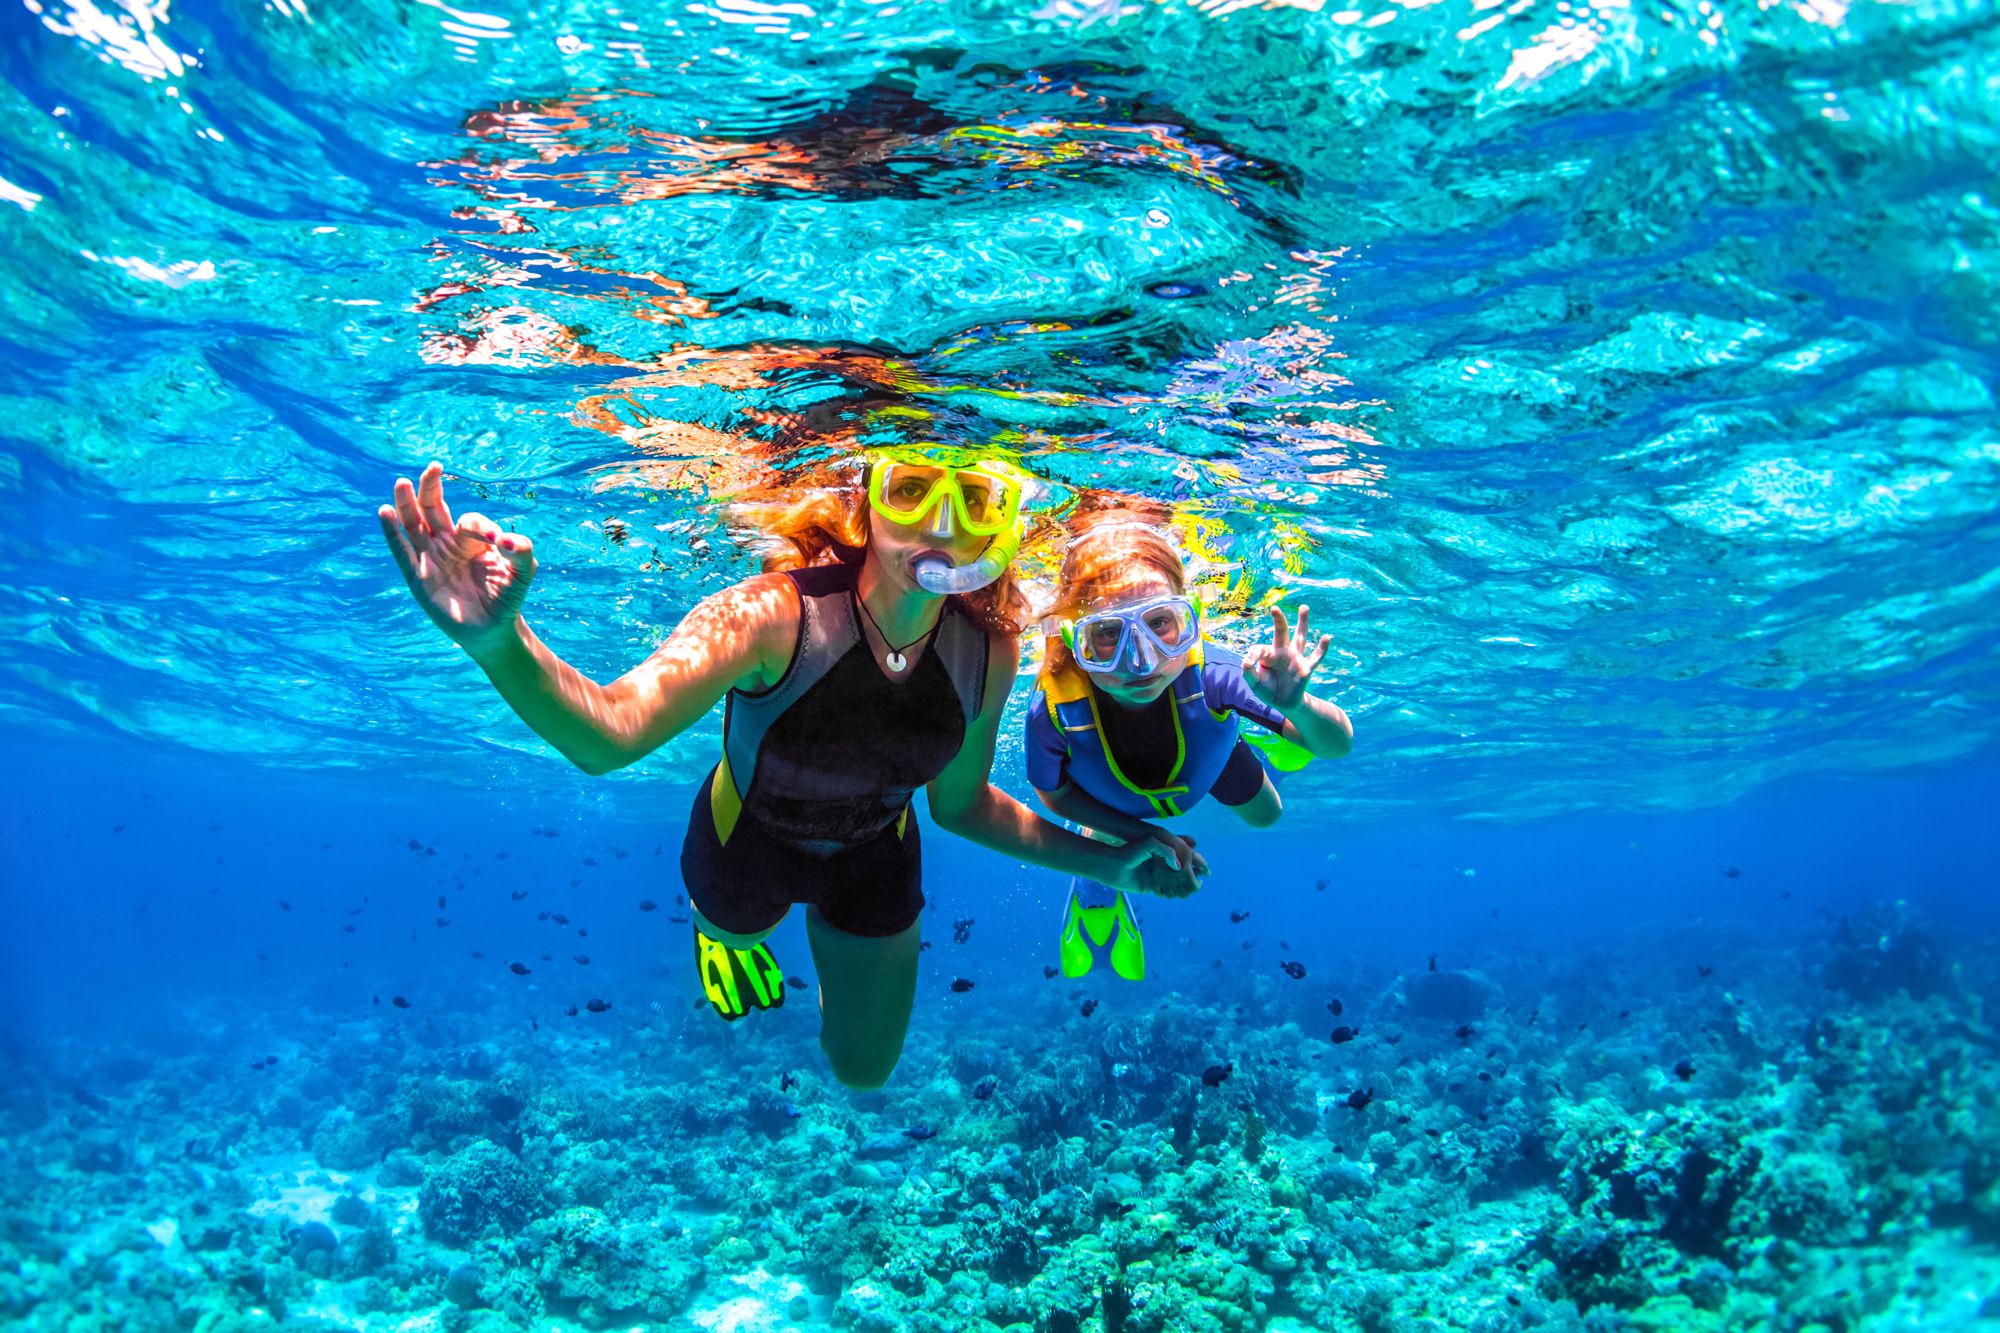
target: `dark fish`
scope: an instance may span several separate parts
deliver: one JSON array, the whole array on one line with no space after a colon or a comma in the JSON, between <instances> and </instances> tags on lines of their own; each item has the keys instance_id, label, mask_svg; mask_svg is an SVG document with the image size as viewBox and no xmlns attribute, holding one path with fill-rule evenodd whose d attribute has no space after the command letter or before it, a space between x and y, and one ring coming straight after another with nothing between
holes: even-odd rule
<instances>
[{"instance_id":1,"label":"dark fish","mask_svg":"<svg viewBox=\"0 0 2000 1333\"><path fill-rule=\"evenodd\" d=\"M1674 1065L1673 1072L1684 1081L1691 1081L1696 1072L1693 1062L1687 1058L1683 1058Z\"/></svg>"},{"instance_id":2,"label":"dark fish","mask_svg":"<svg viewBox=\"0 0 2000 1333\"><path fill-rule=\"evenodd\" d=\"M531 1026L532 1030L538 1032L539 1030L539 1021L531 1016Z\"/></svg>"},{"instance_id":3,"label":"dark fish","mask_svg":"<svg viewBox=\"0 0 2000 1333\"><path fill-rule=\"evenodd\" d=\"M917 1141L924 1141L934 1137L937 1131L933 1126L926 1124L920 1124L905 1128L902 1132L905 1136Z\"/></svg>"},{"instance_id":4,"label":"dark fish","mask_svg":"<svg viewBox=\"0 0 2000 1333\"><path fill-rule=\"evenodd\" d=\"M514 901L519 901L524 899L529 895L528 891L514 891L510 893L510 898Z\"/></svg>"},{"instance_id":5,"label":"dark fish","mask_svg":"<svg viewBox=\"0 0 2000 1333\"><path fill-rule=\"evenodd\" d=\"M787 976L785 979L788 986L794 989L802 990L807 988L807 983L803 979L796 976Z\"/></svg>"},{"instance_id":6,"label":"dark fish","mask_svg":"<svg viewBox=\"0 0 2000 1333\"><path fill-rule=\"evenodd\" d=\"M543 910L538 913L537 921L545 921L549 920L550 912L546 910Z\"/></svg>"},{"instance_id":7,"label":"dark fish","mask_svg":"<svg viewBox=\"0 0 2000 1333\"><path fill-rule=\"evenodd\" d=\"M579 927L578 932L577 932L580 938L587 937L587 929Z\"/></svg>"},{"instance_id":8,"label":"dark fish","mask_svg":"<svg viewBox=\"0 0 2000 1333\"><path fill-rule=\"evenodd\" d=\"M1053 979L1057 974L1057 968L1049 965L1044 965L1043 972L1045 979Z\"/></svg>"},{"instance_id":9,"label":"dark fish","mask_svg":"<svg viewBox=\"0 0 2000 1333\"><path fill-rule=\"evenodd\" d=\"M443 910L447 908L447 899L445 895L439 895L436 900L438 909Z\"/></svg>"},{"instance_id":10,"label":"dark fish","mask_svg":"<svg viewBox=\"0 0 2000 1333\"><path fill-rule=\"evenodd\" d=\"M577 954L572 956L576 963L580 965L589 965L591 960L588 955L582 954Z\"/></svg>"},{"instance_id":11,"label":"dark fish","mask_svg":"<svg viewBox=\"0 0 2000 1333\"><path fill-rule=\"evenodd\" d=\"M1412 1117L1407 1114L1398 1114L1395 1121L1400 1125L1408 1125L1411 1121Z\"/></svg>"},{"instance_id":12,"label":"dark fish","mask_svg":"<svg viewBox=\"0 0 2000 1333\"><path fill-rule=\"evenodd\" d=\"M448 927L451 923L449 918L440 916L434 919L437 927L442 928Z\"/></svg>"},{"instance_id":13,"label":"dark fish","mask_svg":"<svg viewBox=\"0 0 2000 1333\"><path fill-rule=\"evenodd\" d=\"M1468 1041L1475 1034L1475 1030L1470 1024L1463 1024L1454 1030L1454 1035L1463 1042Z\"/></svg>"},{"instance_id":14,"label":"dark fish","mask_svg":"<svg viewBox=\"0 0 2000 1333\"><path fill-rule=\"evenodd\" d=\"M586 1002L585 1008L592 1013L605 1013L613 1007L609 1002L594 998Z\"/></svg>"},{"instance_id":15,"label":"dark fish","mask_svg":"<svg viewBox=\"0 0 2000 1333\"><path fill-rule=\"evenodd\" d=\"M1233 1062L1229 1062L1219 1065L1212 1065L1205 1069L1201 1076L1201 1080L1204 1085L1213 1088L1218 1087L1233 1073Z\"/></svg>"},{"instance_id":16,"label":"dark fish","mask_svg":"<svg viewBox=\"0 0 2000 1333\"><path fill-rule=\"evenodd\" d=\"M1295 960L1287 960L1281 964L1281 970L1295 980L1304 979L1307 970L1303 964Z\"/></svg>"},{"instance_id":17,"label":"dark fish","mask_svg":"<svg viewBox=\"0 0 2000 1333\"><path fill-rule=\"evenodd\" d=\"M392 1004L399 1009L407 1009L411 1007L410 1002L404 997L399 995L392 997Z\"/></svg>"},{"instance_id":18,"label":"dark fish","mask_svg":"<svg viewBox=\"0 0 2000 1333\"><path fill-rule=\"evenodd\" d=\"M1343 1044L1352 1040L1360 1034L1360 1028L1342 1025L1334 1028L1330 1035L1331 1041L1336 1044Z\"/></svg>"},{"instance_id":19,"label":"dark fish","mask_svg":"<svg viewBox=\"0 0 2000 1333\"><path fill-rule=\"evenodd\" d=\"M1437 957L1435 953L1429 954L1428 969L1431 973L1438 971Z\"/></svg>"},{"instance_id":20,"label":"dark fish","mask_svg":"<svg viewBox=\"0 0 2000 1333\"><path fill-rule=\"evenodd\" d=\"M566 1016L578 1016L580 1009L576 1006L572 1004L565 1012ZM705 997L701 1002L706 1003Z\"/></svg>"},{"instance_id":21,"label":"dark fish","mask_svg":"<svg viewBox=\"0 0 2000 1333\"><path fill-rule=\"evenodd\" d=\"M514 974L520 976L530 975L532 970L524 964L517 961L510 964L509 970Z\"/></svg>"},{"instance_id":22,"label":"dark fish","mask_svg":"<svg viewBox=\"0 0 2000 1333\"><path fill-rule=\"evenodd\" d=\"M581 859L584 866L595 867L598 863L595 858L587 856Z\"/></svg>"},{"instance_id":23,"label":"dark fish","mask_svg":"<svg viewBox=\"0 0 2000 1333\"><path fill-rule=\"evenodd\" d=\"M496 859L506 860L510 854L508 851L503 850L495 852Z\"/></svg>"},{"instance_id":24,"label":"dark fish","mask_svg":"<svg viewBox=\"0 0 2000 1333\"><path fill-rule=\"evenodd\" d=\"M546 962L552 962L552 955L547 953L543 953L539 956L541 961Z\"/></svg>"},{"instance_id":25,"label":"dark fish","mask_svg":"<svg viewBox=\"0 0 2000 1333\"><path fill-rule=\"evenodd\" d=\"M363 906L349 908L347 913L351 916L357 916L363 913L367 909Z\"/></svg>"},{"instance_id":26,"label":"dark fish","mask_svg":"<svg viewBox=\"0 0 2000 1333\"><path fill-rule=\"evenodd\" d=\"M1250 911L1238 909L1230 911L1230 919L1233 924L1239 924L1251 915Z\"/></svg>"},{"instance_id":27,"label":"dark fish","mask_svg":"<svg viewBox=\"0 0 2000 1333\"><path fill-rule=\"evenodd\" d=\"M950 989L955 993L965 993L971 991L974 987L975 982L964 978L956 978L950 984Z\"/></svg>"},{"instance_id":28,"label":"dark fish","mask_svg":"<svg viewBox=\"0 0 2000 1333\"><path fill-rule=\"evenodd\" d=\"M1097 1007L1099 1002L1094 998L1083 1001L1079 1008L1080 1015L1087 1018L1091 1016Z\"/></svg>"},{"instance_id":29,"label":"dark fish","mask_svg":"<svg viewBox=\"0 0 2000 1333\"><path fill-rule=\"evenodd\" d=\"M1394 1033L1383 1039L1391 1046L1399 1044L1402 1037L1402 1033Z\"/></svg>"},{"instance_id":30,"label":"dark fish","mask_svg":"<svg viewBox=\"0 0 2000 1333\"><path fill-rule=\"evenodd\" d=\"M1725 877L1732 879L1739 878L1741 873L1739 869L1733 866L1725 869L1722 873Z\"/></svg>"},{"instance_id":31,"label":"dark fish","mask_svg":"<svg viewBox=\"0 0 2000 1333\"><path fill-rule=\"evenodd\" d=\"M1329 881L1327 878L1320 878L1315 881L1315 889L1319 891L1323 891L1327 888Z\"/></svg>"},{"instance_id":32,"label":"dark fish","mask_svg":"<svg viewBox=\"0 0 2000 1333\"><path fill-rule=\"evenodd\" d=\"M1705 978L1711 976L1714 970L1711 965L1703 964L1698 966L1699 975Z\"/></svg>"},{"instance_id":33,"label":"dark fish","mask_svg":"<svg viewBox=\"0 0 2000 1333\"><path fill-rule=\"evenodd\" d=\"M953 931L954 943L964 944L969 941L971 928L975 923L975 918L968 917L956 919L953 924Z\"/></svg>"},{"instance_id":34,"label":"dark fish","mask_svg":"<svg viewBox=\"0 0 2000 1333\"><path fill-rule=\"evenodd\" d=\"M790 1072L781 1073L780 1090L782 1092L788 1090L792 1087L797 1085L798 1081L796 1075Z\"/></svg>"},{"instance_id":35,"label":"dark fish","mask_svg":"<svg viewBox=\"0 0 2000 1333\"><path fill-rule=\"evenodd\" d=\"M406 846L408 850L415 851L420 851L423 845L419 839L412 838L407 841Z\"/></svg>"},{"instance_id":36,"label":"dark fish","mask_svg":"<svg viewBox=\"0 0 2000 1333\"><path fill-rule=\"evenodd\" d=\"M684 914L671 914L670 921L676 924L687 924L691 918Z\"/></svg>"},{"instance_id":37,"label":"dark fish","mask_svg":"<svg viewBox=\"0 0 2000 1333\"><path fill-rule=\"evenodd\" d=\"M379 994L372 995L372 1001L373 1005L379 1006L381 1002L380 999Z\"/></svg>"},{"instance_id":38,"label":"dark fish","mask_svg":"<svg viewBox=\"0 0 2000 1333\"><path fill-rule=\"evenodd\" d=\"M974 1088L972 1092L974 1099L983 1101L991 1098L997 1088L997 1079L992 1076L988 1076L980 1081Z\"/></svg>"},{"instance_id":39,"label":"dark fish","mask_svg":"<svg viewBox=\"0 0 2000 1333\"><path fill-rule=\"evenodd\" d=\"M640 901L638 905L639 910L643 912L651 912L657 909L657 904L652 900L646 899Z\"/></svg>"},{"instance_id":40,"label":"dark fish","mask_svg":"<svg viewBox=\"0 0 2000 1333\"><path fill-rule=\"evenodd\" d=\"M1344 1007L1340 999L1334 998L1329 1001L1326 1006L1329 1013L1334 1016L1340 1016L1343 1012Z\"/></svg>"},{"instance_id":41,"label":"dark fish","mask_svg":"<svg viewBox=\"0 0 2000 1333\"><path fill-rule=\"evenodd\" d=\"M1374 1090L1370 1088L1365 1090L1358 1089L1350 1093L1343 1103L1350 1109L1357 1111L1363 1110L1374 1100Z\"/></svg>"},{"instance_id":42,"label":"dark fish","mask_svg":"<svg viewBox=\"0 0 2000 1333\"><path fill-rule=\"evenodd\" d=\"M347 923L342 926L343 933L355 933L356 929L355 925L351 923Z\"/></svg>"},{"instance_id":43,"label":"dark fish","mask_svg":"<svg viewBox=\"0 0 2000 1333\"><path fill-rule=\"evenodd\" d=\"M557 913L552 915L551 919L559 926L567 926L570 920L563 914Z\"/></svg>"},{"instance_id":44,"label":"dark fish","mask_svg":"<svg viewBox=\"0 0 2000 1333\"><path fill-rule=\"evenodd\" d=\"M278 905L283 911L291 911L291 904L286 900L278 900Z\"/></svg>"},{"instance_id":45,"label":"dark fish","mask_svg":"<svg viewBox=\"0 0 2000 1333\"><path fill-rule=\"evenodd\" d=\"M486 958L483 950L474 949L471 953L471 957L477 960Z\"/></svg>"}]
</instances>

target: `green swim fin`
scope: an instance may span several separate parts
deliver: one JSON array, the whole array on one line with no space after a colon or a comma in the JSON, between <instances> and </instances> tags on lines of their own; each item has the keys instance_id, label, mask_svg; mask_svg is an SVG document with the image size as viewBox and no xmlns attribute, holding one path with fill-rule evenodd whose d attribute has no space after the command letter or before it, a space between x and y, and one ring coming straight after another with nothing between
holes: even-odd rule
<instances>
[{"instance_id":1,"label":"green swim fin","mask_svg":"<svg viewBox=\"0 0 2000 1333\"><path fill-rule=\"evenodd\" d=\"M751 1009L782 1008L786 986L783 973L764 941L747 950L730 947L705 935L698 926L694 928L698 971L707 1000L725 1020L735 1021Z\"/></svg>"},{"instance_id":2,"label":"green swim fin","mask_svg":"<svg viewBox=\"0 0 2000 1333\"><path fill-rule=\"evenodd\" d=\"M1069 895L1058 949L1063 973L1072 978L1089 974L1100 954L1108 952L1112 968L1122 979L1141 981L1145 973L1143 938L1125 893L1117 892L1111 906L1083 907L1073 886Z\"/></svg>"}]
</instances>

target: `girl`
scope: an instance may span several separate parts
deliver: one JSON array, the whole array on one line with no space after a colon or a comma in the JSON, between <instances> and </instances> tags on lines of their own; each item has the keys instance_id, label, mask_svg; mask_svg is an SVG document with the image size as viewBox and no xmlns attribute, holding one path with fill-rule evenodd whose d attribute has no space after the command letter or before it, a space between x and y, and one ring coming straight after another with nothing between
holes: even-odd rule
<instances>
[{"instance_id":1,"label":"girl","mask_svg":"<svg viewBox=\"0 0 2000 1333\"><path fill-rule=\"evenodd\" d=\"M415 487L402 478L378 516L391 551L420 607L473 660L523 721L585 772L602 775L635 762L700 720L727 694L722 757L696 795L681 858L704 990L725 1019L783 1002L784 977L763 941L800 902L821 986L822 1044L837 1078L854 1089L880 1088L898 1062L913 1005L919 955L920 837L910 798L925 786L938 825L999 852L1127 889L1176 890L1185 853L1177 843L1142 836L1114 848L1073 835L1034 815L988 781L998 722L1018 667L1017 594L1007 570L1020 541L1023 474L998 459L929 449L871 453L863 469L826 467L803 478L804 496L743 510L769 538L768 570L701 601L648 659L608 685L586 678L540 641L520 613L537 568L531 540L472 513L453 521L433 462Z\"/></svg>"},{"instance_id":2,"label":"girl","mask_svg":"<svg viewBox=\"0 0 2000 1333\"><path fill-rule=\"evenodd\" d=\"M1203 638L1180 556L1159 528L1130 512L1102 511L1074 520L1052 616L1061 634L1050 642L1027 722L1027 777L1047 809L1099 833L1134 841L1160 831L1144 819L1180 815L1211 794L1253 828L1269 827L1282 813L1278 793L1256 751L1239 733L1242 718L1309 756L1342 757L1352 749L1352 724L1341 708L1305 692L1307 682L1331 646L1327 635L1307 654L1308 612L1300 606L1295 636L1281 610L1272 609L1273 640L1243 657ZM1059 946L1066 975L1083 976L1105 952L1118 975L1137 981L1144 975L1143 939L1123 890L1079 876L1071 882Z\"/></svg>"}]
</instances>

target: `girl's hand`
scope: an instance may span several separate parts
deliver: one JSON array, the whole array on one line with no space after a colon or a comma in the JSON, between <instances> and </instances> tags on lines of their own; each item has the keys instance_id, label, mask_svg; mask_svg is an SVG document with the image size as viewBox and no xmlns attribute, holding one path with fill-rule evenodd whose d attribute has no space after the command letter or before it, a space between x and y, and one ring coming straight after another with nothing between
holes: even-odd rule
<instances>
[{"instance_id":1,"label":"girl's hand","mask_svg":"<svg viewBox=\"0 0 2000 1333\"><path fill-rule=\"evenodd\" d=\"M481 514L467 513L454 522L443 498L440 463L431 462L414 488L407 478L398 478L394 491L395 505L382 505L377 513L390 551L420 607L447 636L474 655L511 635L537 568L531 541L520 533L504 532Z\"/></svg>"},{"instance_id":2,"label":"girl's hand","mask_svg":"<svg viewBox=\"0 0 2000 1333\"><path fill-rule=\"evenodd\" d=\"M1309 609L1300 605L1295 638L1280 608L1272 608L1273 638L1272 644L1255 647L1245 654L1242 668L1248 686L1260 701L1282 713L1296 708L1305 696L1307 682L1330 649L1331 635L1322 635L1310 654L1301 653L1299 646L1309 640Z\"/></svg>"}]
</instances>

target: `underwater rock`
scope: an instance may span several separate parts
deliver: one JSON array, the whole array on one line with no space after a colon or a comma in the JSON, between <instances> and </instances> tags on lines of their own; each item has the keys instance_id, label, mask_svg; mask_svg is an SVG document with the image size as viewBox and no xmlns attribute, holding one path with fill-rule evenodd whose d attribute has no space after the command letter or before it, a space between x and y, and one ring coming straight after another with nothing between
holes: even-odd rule
<instances>
[{"instance_id":1,"label":"underwater rock","mask_svg":"<svg viewBox=\"0 0 2000 1333\"><path fill-rule=\"evenodd\" d=\"M307 1137L307 1147L319 1165L331 1170L348 1171L363 1170L382 1162L385 1154L400 1144L401 1136L391 1122L378 1117L362 1117L340 1108L322 1117Z\"/></svg>"},{"instance_id":2,"label":"underwater rock","mask_svg":"<svg viewBox=\"0 0 2000 1333\"><path fill-rule=\"evenodd\" d=\"M407 1118L416 1148L455 1149L467 1138L483 1138L519 1150L520 1133L516 1123L527 1105L524 1099L505 1087L463 1080L408 1080L399 1103Z\"/></svg>"},{"instance_id":3,"label":"underwater rock","mask_svg":"<svg viewBox=\"0 0 2000 1333\"><path fill-rule=\"evenodd\" d=\"M447 1275L444 1289L446 1298L461 1310L481 1308L485 1303L481 1295L483 1276L477 1264L470 1262L463 1262L453 1267Z\"/></svg>"},{"instance_id":4,"label":"underwater rock","mask_svg":"<svg viewBox=\"0 0 2000 1333\"><path fill-rule=\"evenodd\" d=\"M1762 1222L1749 1224L1752 1229L1818 1246L1847 1245L1867 1238L1867 1215L1847 1174L1838 1160L1819 1152L1782 1153L1770 1168L1760 1174L1747 1202Z\"/></svg>"},{"instance_id":5,"label":"underwater rock","mask_svg":"<svg viewBox=\"0 0 2000 1333\"><path fill-rule=\"evenodd\" d=\"M104 1134L87 1134L79 1137L71 1147L69 1158L72 1168L81 1172L96 1174L120 1174L131 1168L133 1159L130 1149L122 1140Z\"/></svg>"},{"instance_id":6,"label":"underwater rock","mask_svg":"<svg viewBox=\"0 0 2000 1333\"><path fill-rule=\"evenodd\" d=\"M1421 1020L1452 1024L1461 1024L1484 1016L1499 997L1499 988L1481 973L1470 971L1425 971L1402 976L1387 998L1390 1004L1401 1004L1405 1021Z\"/></svg>"},{"instance_id":7,"label":"underwater rock","mask_svg":"<svg viewBox=\"0 0 2000 1333\"><path fill-rule=\"evenodd\" d=\"M419 1214L426 1236L442 1243L463 1247L479 1237L490 1226L498 1226L504 1234L513 1235L541 1210L543 1203L542 1185L518 1159L497 1144L481 1139L451 1157L428 1174L419 1195Z\"/></svg>"},{"instance_id":8,"label":"underwater rock","mask_svg":"<svg viewBox=\"0 0 2000 1333\"><path fill-rule=\"evenodd\" d=\"M1841 918L1830 937L1821 976L1826 985L1862 999L1880 999L1900 989L1917 999L1951 988L1943 953L1918 913L1902 900L1891 903L1873 903L1853 915Z\"/></svg>"},{"instance_id":9,"label":"underwater rock","mask_svg":"<svg viewBox=\"0 0 2000 1333\"><path fill-rule=\"evenodd\" d=\"M685 1310L705 1276L705 1268L683 1233L670 1236L651 1226L617 1227L595 1208L575 1207L530 1225L523 1246L534 1255L539 1285L552 1310L570 1307L585 1326L604 1329L629 1326L633 1321L673 1321Z\"/></svg>"}]
</instances>

